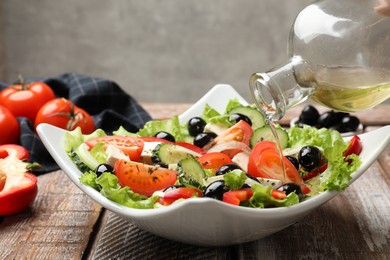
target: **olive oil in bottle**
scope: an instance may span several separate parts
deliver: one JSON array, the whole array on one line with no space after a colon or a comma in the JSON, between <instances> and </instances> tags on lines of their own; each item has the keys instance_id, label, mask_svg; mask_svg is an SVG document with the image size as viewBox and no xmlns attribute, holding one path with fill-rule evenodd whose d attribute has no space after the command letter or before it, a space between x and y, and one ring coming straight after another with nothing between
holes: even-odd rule
<instances>
[{"instance_id":1,"label":"olive oil in bottle","mask_svg":"<svg viewBox=\"0 0 390 260\"><path fill-rule=\"evenodd\" d=\"M353 112L371 108L381 103L390 97L390 71L377 70L370 68L328 68L320 71L317 75L317 84L316 89L310 98L314 101L320 104L333 109L346 112Z\"/></svg>"}]
</instances>

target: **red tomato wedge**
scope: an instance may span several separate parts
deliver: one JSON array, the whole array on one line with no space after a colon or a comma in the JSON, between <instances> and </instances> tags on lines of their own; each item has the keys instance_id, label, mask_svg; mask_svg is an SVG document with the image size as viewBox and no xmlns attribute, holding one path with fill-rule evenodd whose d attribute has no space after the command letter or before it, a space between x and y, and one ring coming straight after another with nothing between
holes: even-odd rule
<instances>
[{"instance_id":1,"label":"red tomato wedge","mask_svg":"<svg viewBox=\"0 0 390 260\"><path fill-rule=\"evenodd\" d=\"M177 142L174 144L176 144L191 150L197 153L202 154L202 155L206 153L206 151L199 147L189 143L185 142Z\"/></svg>"},{"instance_id":2,"label":"red tomato wedge","mask_svg":"<svg viewBox=\"0 0 390 260\"><path fill-rule=\"evenodd\" d=\"M177 177L177 172L172 170L156 166L144 164L132 161L118 160L115 164L114 171L119 180L120 186L128 186L132 191L146 196L150 196L156 191L164 189L171 186L175 184Z\"/></svg>"},{"instance_id":3,"label":"red tomato wedge","mask_svg":"<svg viewBox=\"0 0 390 260\"><path fill-rule=\"evenodd\" d=\"M211 153L207 153L201 156L197 159L203 168L213 170L214 174L221 166L228 164L232 164L233 162L230 157L223 153L217 152L213 152Z\"/></svg>"},{"instance_id":4,"label":"red tomato wedge","mask_svg":"<svg viewBox=\"0 0 390 260\"><path fill-rule=\"evenodd\" d=\"M249 174L255 177L259 177L275 179L281 180L284 183L293 182L299 185L304 193L306 194L311 191L304 183L298 171L290 161L284 156L282 157L285 173L285 177L283 174L282 166L279 153L274 142L263 141L258 143L257 143L250 154L248 162L248 174Z\"/></svg>"},{"instance_id":5,"label":"red tomato wedge","mask_svg":"<svg viewBox=\"0 0 390 260\"><path fill-rule=\"evenodd\" d=\"M194 197L202 197L202 192L199 190L195 188L187 187L180 187L166 192L165 193L163 197L159 199L159 203L166 206L171 204L177 200L180 199L186 199Z\"/></svg>"},{"instance_id":6,"label":"red tomato wedge","mask_svg":"<svg viewBox=\"0 0 390 260\"><path fill-rule=\"evenodd\" d=\"M142 139L145 142L157 142L166 143L170 143L170 141L168 141L168 140L156 137L155 137L142 136L138 138Z\"/></svg>"},{"instance_id":7,"label":"red tomato wedge","mask_svg":"<svg viewBox=\"0 0 390 260\"><path fill-rule=\"evenodd\" d=\"M222 133L217 136L213 141L214 144L216 144L228 141L235 141L242 142L249 146L251 136L252 136L253 131L250 125L246 122L242 120L237 123Z\"/></svg>"},{"instance_id":8,"label":"red tomato wedge","mask_svg":"<svg viewBox=\"0 0 390 260\"><path fill-rule=\"evenodd\" d=\"M102 136L104 137L100 137L88 140L86 143L90 148L90 149L96 144L99 142L103 142L105 144L105 148L109 145L113 145L121 150L126 154L127 154L132 161L138 161L140 157L143 150L144 144L143 140L139 138L131 136Z\"/></svg>"}]
</instances>

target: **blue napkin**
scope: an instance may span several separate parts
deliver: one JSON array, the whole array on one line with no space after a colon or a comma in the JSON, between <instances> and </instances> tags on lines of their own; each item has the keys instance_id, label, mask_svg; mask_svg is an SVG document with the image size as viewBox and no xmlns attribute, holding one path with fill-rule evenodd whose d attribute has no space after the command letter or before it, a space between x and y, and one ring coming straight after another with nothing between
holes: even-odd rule
<instances>
[{"instance_id":1,"label":"blue napkin","mask_svg":"<svg viewBox=\"0 0 390 260\"><path fill-rule=\"evenodd\" d=\"M147 121L151 120L151 116L143 109L135 99L123 91L115 82L105 79L80 75L73 73L67 73L57 77L47 78L38 77L32 78L26 78L24 82L38 81L42 81L48 84L53 90L57 97L63 97L69 99L77 106L84 109L91 115L94 120L96 127L105 130L108 134L122 126L130 132L137 132ZM26 148L30 153L30 161L39 163L43 168L33 172L37 175L56 170L59 168L34 131L33 123L26 118L20 116L18 119L21 129L20 140L20 144ZM0 82L0 91L10 84Z\"/></svg>"}]
</instances>

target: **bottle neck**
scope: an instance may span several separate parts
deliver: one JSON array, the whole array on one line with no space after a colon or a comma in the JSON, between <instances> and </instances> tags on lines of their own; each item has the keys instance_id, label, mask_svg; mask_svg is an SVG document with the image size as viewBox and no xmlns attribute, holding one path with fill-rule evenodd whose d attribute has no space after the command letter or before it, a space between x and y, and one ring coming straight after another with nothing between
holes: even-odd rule
<instances>
[{"instance_id":1,"label":"bottle neck","mask_svg":"<svg viewBox=\"0 0 390 260\"><path fill-rule=\"evenodd\" d=\"M310 94L315 90L315 79L314 74L309 65L299 56L293 56L283 65L265 73L256 73L251 76L250 81L251 94L257 106L265 115L268 120L273 121L279 120L285 115L286 110L306 100Z\"/></svg>"}]
</instances>

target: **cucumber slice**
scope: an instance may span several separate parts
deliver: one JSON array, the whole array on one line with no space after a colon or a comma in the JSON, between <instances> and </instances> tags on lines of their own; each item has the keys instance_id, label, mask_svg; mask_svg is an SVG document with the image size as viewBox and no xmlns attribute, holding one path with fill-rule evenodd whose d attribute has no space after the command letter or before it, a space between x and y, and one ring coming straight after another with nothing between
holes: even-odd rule
<instances>
[{"instance_id":1,"label":"cucumber slice","mask_svg":"<svg viewBox=\"0 0 390 260\"><path fill-rule=\"evenodd\" d=\"M165 166L167 166L171 164L176 164L181 160L185 158L199 157L201 156L200 154L193 151L182 146L170 143L161 143L154 148L152 152L152 162L155 164L159 164Z\"/></svg>"},{"instance_id":2,"label":"cucumber slice","mask_svg":"<svg viewBox=\"0 0 390 260\"><path fill-rule=\"evenodd\" d=\"M266 140L269 141L274 141L275 143L275 139L272 131L270 127L271 126L266 125L264 126L259 128L254 131L251 138L250 143L251 147L254 147L258 142ZM276 131L279 138L280 143L282 149L287 147L289 138L286 130L280 127L276 127Z\"/></svg>"},{"instance_id":3,"label":"cucumber slice","mask_svg":"<svg viewBox=\"0 0 390 260\"><path fill-rule=\"evenodd\" d=\"M229 115L235 113L242 114L246 116L251 120L252 124L252 129L254 130L261 127L265 125L265 119L263 115L260 111L255 108L247 106L237 106L239 107L235 107L228 111L228 113Z\"/></svg>"},{"instance_id":4,"label":"cucumber slice","mask_svg":"<svg viewBox=\"0 0 390 260\"><path fill-rule=\"evenodd\" d=\"M89 150L89 146L87 144L83 143L80 145L74 150L75 152L83 163L88 166L91 170L95 170L96 167L99 166L99 162L92 156Z\"/></svg>"},{"instance_id":5,"label":"cucumber slice","mask_svg":"<svg viewBox=\"0 0 390 260\"><path fill-rule=\"evenodd\" d=\"M181 160L180 160L178 164L179 180L182 185L189 187L194 187L200 189L204 188L203 187L203 181L206 175L202 167L198 161L194 158L185 158Z\"/></svg>"}]
</instances>

